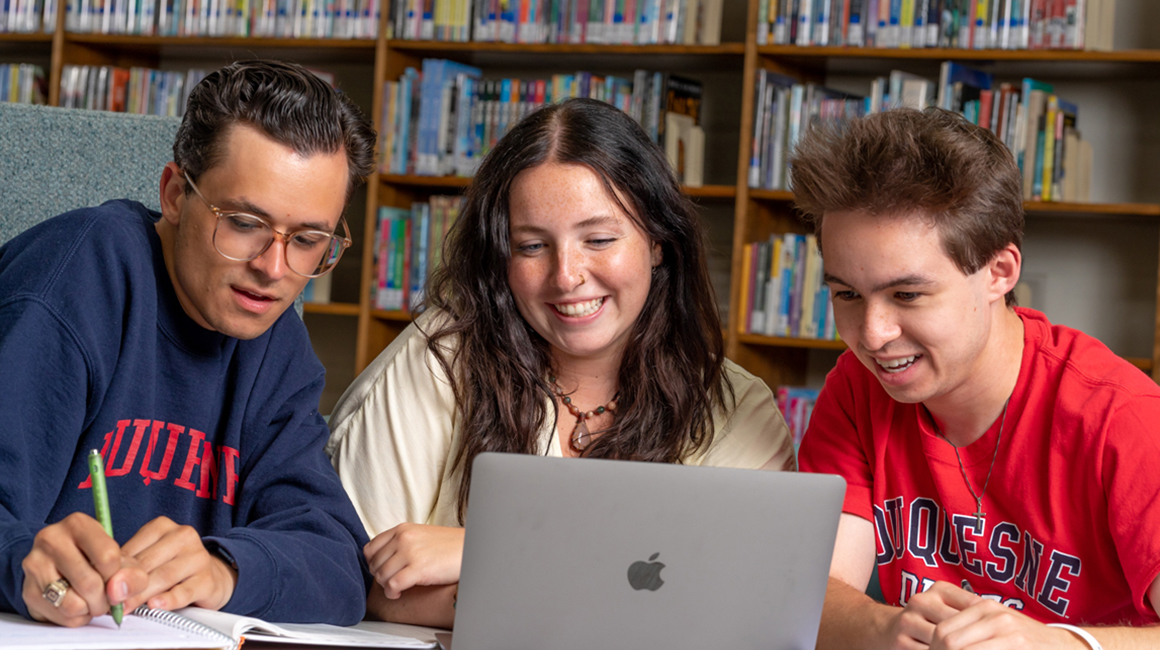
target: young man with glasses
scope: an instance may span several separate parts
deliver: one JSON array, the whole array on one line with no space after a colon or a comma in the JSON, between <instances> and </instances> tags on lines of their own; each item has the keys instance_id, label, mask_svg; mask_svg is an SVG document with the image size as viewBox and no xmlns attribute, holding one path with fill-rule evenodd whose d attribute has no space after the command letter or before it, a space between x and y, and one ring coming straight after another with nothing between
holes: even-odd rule
<instances>
[{"instance_id":1,"label":"young man with glasses","mask_svg":"<svg viewBox=\"0 0 1160 650\"><path fill-rule=\"evenodd\" d=\"M160 215L135 202L113 201L50 219L0 247L0 552L7 577L0 579L0 609L69 626L81 625L121 603L127 612L141 604L168 609L192 605L283 621L354 623L363 616L368 581L361 549L367 537L323 450L328 431L317 409L325 375L299 318L288 310L309 279L330 272L351 240L342 213L353 189L372 170L374 133L367 121L347 98L301 67L273 62L240 62L211 74L192 91L171 162L162 170ZM92 448L103 452L115 541L92 516L92 495L86 457Z\"/></svg>"}]
</instances>

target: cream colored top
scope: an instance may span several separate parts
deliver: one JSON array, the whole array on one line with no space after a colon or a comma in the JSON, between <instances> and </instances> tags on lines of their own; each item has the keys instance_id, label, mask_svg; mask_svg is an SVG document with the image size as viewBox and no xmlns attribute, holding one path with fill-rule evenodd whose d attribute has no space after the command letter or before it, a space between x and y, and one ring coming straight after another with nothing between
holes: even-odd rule
<instances>
[{"instance_id":1,"label":"cream colored top","mask_svg":"<svg viewBox=\"0 0 1160 650\"><path fill-rule=\"evenodd\" d=\"M340 399L330 420L331 430L327 451L370 537L405 522L458 527L457 499L461 473L453 468L452 458L459 448L461 432L450 383L439 362L427 348L427 337L413 324L406 328L353 383ZM791 437L769 388L760 380L728 360L724 368L735 389L736 407L728 413L719 408L714 414L715 436L710 448L687 460L685 464L748 468L796 469ZM554 435L550 417L541 431L541 454L561 457L559 436ZM421 317L421 323L427 328L431 317Z\"/></svg>"}]
</instances>

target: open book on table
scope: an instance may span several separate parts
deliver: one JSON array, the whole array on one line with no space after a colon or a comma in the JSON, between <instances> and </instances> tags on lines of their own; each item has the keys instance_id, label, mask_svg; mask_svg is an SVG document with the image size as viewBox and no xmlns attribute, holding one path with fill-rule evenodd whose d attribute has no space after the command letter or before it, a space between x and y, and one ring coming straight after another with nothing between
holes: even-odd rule
<instances>
[{"instance_id":1,"label":"open book on table","mask_svg":"<svg viewBox=\"0 0 1160 650\"><path fill-rule=\"evenodd\" d=\"M363 622L351 627L316 624L269 623L258 619L191 607L171 612L140 607L125 618L119 630L109 616L96 617L89 625L78 628L64 628L49 624L28 621L14 614L0 613L0 639L5 650L40 650L46 648L68 648L78 650L118 650L123 649L158 650L179 648L236 650L243 639L264 642L362 648L436 648L434 637L423 628L371 622Z\"/></svg>"}]
</instances>

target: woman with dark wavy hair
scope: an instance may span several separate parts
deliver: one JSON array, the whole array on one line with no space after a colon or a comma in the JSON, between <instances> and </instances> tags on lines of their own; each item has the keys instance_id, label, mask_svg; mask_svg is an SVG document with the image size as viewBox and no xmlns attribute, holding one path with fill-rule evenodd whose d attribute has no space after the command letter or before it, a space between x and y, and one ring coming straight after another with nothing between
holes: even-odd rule
<instances>
[{"instance_id":1,"label":"woman with dark wavy hair","mask_svg":"<svg viewBox=\"0 0 1160 650\"><path fill-rule=\"evenodd\" d=\"M768 386L725 358L720 323L707 269L703 235L694 206L683 196L662 152L629 116L603 102L576 99L543 108L520 122L484 161L467 193L465 206L447 238L444 261L430 281L425 313L390 345L344 394L334 412L329 453L373 540L364 550L377 583L367 603L372 615L388 620L450 627L459 572L472 459L485 451L789 470L795 467L791 440Z\"/></svg>"}]
</instances>

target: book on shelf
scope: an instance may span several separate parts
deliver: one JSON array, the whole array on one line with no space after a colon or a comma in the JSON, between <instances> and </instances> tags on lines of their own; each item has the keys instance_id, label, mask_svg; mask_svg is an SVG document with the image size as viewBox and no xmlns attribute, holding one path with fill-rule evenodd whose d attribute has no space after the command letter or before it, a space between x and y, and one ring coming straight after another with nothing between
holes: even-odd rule
<instances>
[{"instance_id":1,"label":"book on shelf","mask_svg":"<svg viewBox=\"0 0 1160 650\"><path fill-rule=\"evenodd\" d=\"M788 386L778 386L775 392L775 401L791 434L795 448L799 447L808 427L809 421L820 391L815 388Z\"/></svg>"},{"instance_id":2,"label":"book on shelf","mask_svg":"<svg viewBox=\"0 0 1160 650\"><path fill-rule=\"evenodd\" d=\"M738 320L740 333L760 334L768 336L831 340L836 338L829 288L822 280L822 266L815 236L792 233L771 236L768 240L747 244L742 255L742 297L741 316Z\"/></svg>"},{"instance_id":3,"label":"book on shelf","mask_svg":"<svg viewBox=\"0 0 1160 650\"><path fill-rule=\"evenodd\" d=\"M458 215L462 204L462 196L431 196L429 202L414 202L410 209L385 206L379 208L377 228L374 283L372 301L376 309L389 310L415 311L423 301L427 282L431 274L443 261L443 245L448 231Z\"/></svg>"},{"instance_id":4,"label":"book on shelf","mask_svg":"<svg viewBox=\"0 0 1160 650\"><path fill-rule=\"evenodd\" d=\"M583 44L719 44L724 0L393 0L387 10L387 37L397 39L520 43Z\"/></svg>"},{"instance_id":5,"label":"book on shelf","mask_svg":"<svg viewBox=\"0 0 1160 650\"><path fill-rule=\"evenodd\" d=\"M0 33L35 33L39 32L52 33L55 29L57 7L56 0L4 0L0 5Z\"/></svg>"},{"instance_id":6,"label":"book on shelf","mask_svg":"<svg viewBox=\"0 0 1160 650\"><path fill-rule=\"evenodd\" d=\"M302 297L305 302L316 304L329 304L331 301L331 293L333 274L329 273L328 274L310 279L305 286L302 292Z\"/></svg>"},{"instance_id":7,"label":"book on shelf","mask_svg":"<svg viewBox=\"0 0 1160 650\"><path fill-rule=\"evenodd\" d=\"M694 183L703 173L704 134L700 129L701 84L694 80L638 69L631 79L614 75L600 75L585 71L554 75L549 79L482 79L480 69L439 59L424 59L421 71L408 67L399 79L384 82L379 147L379 168L385 174L472 177L482 159L509 130L524 117L544 104L574 97L586 97L610 103L635 118L653 140L664 146L668 143L664 136L668 113L689 116L693 122L677 120L678 131L673 147L684 147L684 158Z\"/></svg>"},{"instance_id":8,"label":"book on shelf","mask_svg":"<svg viewBox=\"0 0 1160 650\"><path fill-rule=\"evenodd\" d=\"M1027 77L1018 84L1006 82L995 85L992 75L954 62L942 63L938 82L898 70L872 81L870 96L861 98L790 79L767 71L759 71L755 86L753 139L747 181L751 188L782 190L792 188L784 153L797 144L806 129L816 124L840 122L899 106L921 109L934 104L962 115L970 122L992 131L1011 151L1021 171L1024 201L1089 201L1092 154L1091 144L1083 140L1078 124L1078 107L1054 94L1053 86Z\"/></svg>"},{"instance_id":9,"label":"book on shelf","mask_svg":"<svg viewBox=\"0 0 1160 650\"><path fill-rule=\"evenodd\" d=\"M1024 49L1066 49L1111 50L1113 43L1115 0L760 0L758 7L757 45L837 46L897 48Z\"/></svg>"},{"instance_id":10,"label":"book on shelf","mask_svg":"<svg viewBox=\"0 0 1160 650\"><path fill-rule=\"evenodd\" d=\"M146 35L189 37L195 36L360 39L374 39L377 35L382 0L65 0L65 27L67 31L79 33Z\"/></svg>"},{"instance_id":11,"label":"book on shelf","mask_svg":"<svg viewBox=\"0 0 1160 650\"><path fill-rule=\"evenodd\" d=\"M61 70L60 103L62 107L181 117L184 113L189 92L206 74L206 70L192 69L185 72L163 71L137 67L127 69L114 66L82 66L65 64Z\"/></svg>"},{"instance_id":12,"label":"book on shelf","mask_svg":"<svg viewBox=\"0 0 1160 650\"><path fill-rule=\"evenodd\" d=\"M46 104L48 95L48 82L42 67L34 64L0 64L0 102L32 104Z\"/></svg>"},{"instance_id":13,"label":"book on shelf","mask_svg":"<svg viewBox=\"0 0 1160 650\"><path fill-rule=\"evenodd\" d=\"M658 139L663 142L667 158L679 181L687 186L698 187L703 186L704 146L704 131L700 124L701 107L703 88L700 82L675 75L664 75L664 122L658 122L658 126L662 126Z\"/></svg>"}]
</instances>

